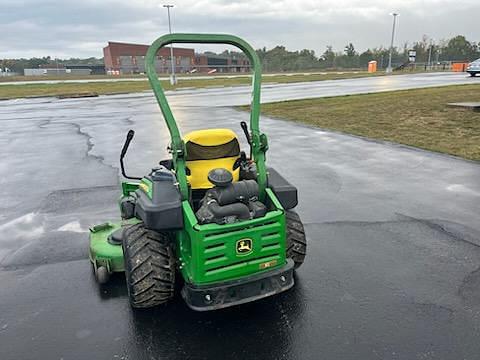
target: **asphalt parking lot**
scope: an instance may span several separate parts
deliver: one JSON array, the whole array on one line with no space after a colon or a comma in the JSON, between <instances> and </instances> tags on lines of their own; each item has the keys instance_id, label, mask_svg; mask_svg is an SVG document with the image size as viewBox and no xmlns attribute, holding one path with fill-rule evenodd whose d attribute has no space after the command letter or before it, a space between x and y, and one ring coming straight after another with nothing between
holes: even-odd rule
<instances>
[{"instance_id":1,"label":"asphalt parking lot","mask_svg":"<svg viewBox=\"0 0 480 360\"><path fill-rule=\"evenodd\" d=\"M119 178L118 156L128 128L137 131L126 160L129 174L143 174L165 156L169 136L155 101L147 93L72 100L43 99L0 102L0 142L3 152L0 173L0 359L246 359L477 359L480 349L480 164L398 145L378 142L266 118L260 122L271 143L267 161L299 188L300 200L298 211L306 225L309 247L305 265L297 272L295 289L275 297L218 312L198 313L189 310L179 297L169 305L146 311L131 311L122 277L116 277L111 285L100 289L95 282L87 256L89 225L116 217ZM233 128L241 136L240 122L249 116L224 105L243 102L233 97L207 103L204 96L195 102L190 96L171 98L180 128L186 130L224 126Z\"/></svg>"}]
</instances>

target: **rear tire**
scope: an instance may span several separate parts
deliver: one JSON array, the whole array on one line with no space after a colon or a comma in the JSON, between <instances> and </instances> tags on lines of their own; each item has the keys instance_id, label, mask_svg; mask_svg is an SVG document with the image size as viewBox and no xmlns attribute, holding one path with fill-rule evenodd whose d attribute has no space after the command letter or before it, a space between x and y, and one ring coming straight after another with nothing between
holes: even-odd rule
<instances>
[{"instance_id":1,"label":"rear tire","mask_svg":"<svg viewBox=\"0 0 480 360\"><path fill-rule=\"evenodd\" d=\"M291 210L287 210L286 213L287 237L287 258L293 259L295 268L299 268L303 264L306 254L307 247L307 243L304 228L299 216L295 211Z\"/></svg>"},{"instance_id":2,"label":"rear tire","mask_svg":"<svg viewBox=\"0 0 480 360\"><path fill-rule=\"evenodd\" d=\"M167 234L155 232L145 229L144 224L140 223L129 227L124 231L123 246L126 280L130 303L133 308L150 308L164 303L171 299L174 295L175 283L175 260L174 253L171 242Z\"/></svg>"}]
</instances>

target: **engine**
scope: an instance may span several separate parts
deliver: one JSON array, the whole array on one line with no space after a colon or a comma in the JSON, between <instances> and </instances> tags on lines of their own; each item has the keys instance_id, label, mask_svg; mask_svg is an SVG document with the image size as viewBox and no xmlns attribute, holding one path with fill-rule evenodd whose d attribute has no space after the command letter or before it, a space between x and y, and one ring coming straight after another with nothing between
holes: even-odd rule
<instances>
[{"instance_id":1,"label":"engine","mask_svg":"<svg viewBox=\"0 0 480 360\"><path fill-rule=\"evenodd\" d=\"M208 180L215 186L206 192L204 197L201 201L199 210L195 213L200 224L214 223L221 224L231 223L261 217L265 215L267 211L266 206L258 200L259 192L259 188L256 180L243 180L232 183L233 178L231 173L225 169L212 169L208 175Z\"/></svg>"}]
</instances>

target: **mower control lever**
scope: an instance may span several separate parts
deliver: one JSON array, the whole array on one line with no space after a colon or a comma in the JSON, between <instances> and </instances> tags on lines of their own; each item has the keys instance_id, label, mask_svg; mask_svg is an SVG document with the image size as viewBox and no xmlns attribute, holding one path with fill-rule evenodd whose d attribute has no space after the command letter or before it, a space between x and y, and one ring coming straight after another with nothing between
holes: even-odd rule
<instances>
[{"instance_id":1,"label":"mower control lever","mask_svg":"<svg viewBox=\"0 0 480 360\"><path fill-rule=\"evenodd\" d=\"M125 156L129 146L133 138L135 133L134 130L129 130L124 144L120 155L120 161L121 171L123 176L128 179L137 180L141 180L141 178L139 177L131 177L126 175L123 160Z\"/></svg>"},{"instance_id":2,"label":"mower control lever","mask_svg":"<svg viewBox=\"0 0 480 360\"><path fill-rule=\"evenodd\" d=\"M250 147L250 151L249 158L251 161L252 155L252 140L249 132L247 123L244 121L243 120L240 124L245 135L248 143Z\"/></svg>"},{"instance_id":3,"label":"mower control lever","mask_svg":"<svg viewBox=\"0 0 480 360\"><path fill-rule=\"evenodd\" d=\"M120 158L123 159L126 154L127 151L131 141L133 139L135 132L135 131L130 129L127 134L126 140L122 149Z\"/></svg>"}]
</instances>

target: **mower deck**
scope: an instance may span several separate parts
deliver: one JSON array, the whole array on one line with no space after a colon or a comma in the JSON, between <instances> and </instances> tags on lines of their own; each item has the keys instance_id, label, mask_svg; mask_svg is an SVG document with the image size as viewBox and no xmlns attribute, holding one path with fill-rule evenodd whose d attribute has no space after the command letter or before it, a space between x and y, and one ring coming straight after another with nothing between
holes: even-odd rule
<instances>
[{"instance_id":1,"label":"mower deck","mask_svg":"<svg viewBox=\"0 0 480 360\"><path fill-rule=\"evenodd\" d=\"M97 280L101 283L107 282L110 275L114 272L124 272L124 257L121 242L112 238L112 234L117 231L121 230L122 226L135 224L139 221L136 219L130 219L130 220L114 222L108 222L90 227L90 235L89 258L94 269Z\"/></svg>"}]
</instances>

